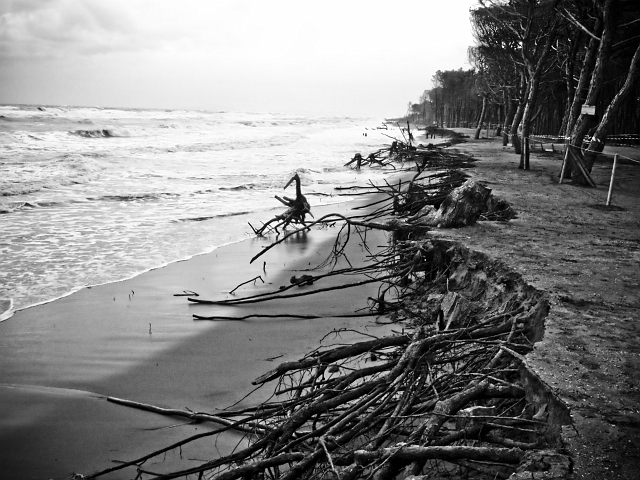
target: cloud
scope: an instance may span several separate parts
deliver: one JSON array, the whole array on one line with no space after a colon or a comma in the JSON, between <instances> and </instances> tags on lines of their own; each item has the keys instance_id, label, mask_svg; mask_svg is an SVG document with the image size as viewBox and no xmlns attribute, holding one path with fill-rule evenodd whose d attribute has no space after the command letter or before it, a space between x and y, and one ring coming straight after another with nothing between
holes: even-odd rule
<instances>
[{"instance_id":1,"label":"cloud","mask_svg":"<svg viewBox=\"0 0 640 480\"><path fill-rule=\"evenodd\" d=\"M462 67L471 41L467 9L476 0L408 0L404 2L381 0L0 0L0 102L179 108L200 108L256 111L346 111L351 113L403 109L409 95L420 95L437 69L443 70Z\"/></svg>"},{"instance_id":2,"label":"cloud","mask_svg":"<svg viewBox=\"0 0 640 480\"><path fill-rule=\"evenodd\" d=\"M4 1L0 3L0 55L5 57L22 58L58 58L76 54L84 54L139 50L154 47L154 38L137 22L130 9L123 8L127 5L116 0L105 2L97 0L22 0L18 2L10 2Z\"/></svg>"}]
</instances>

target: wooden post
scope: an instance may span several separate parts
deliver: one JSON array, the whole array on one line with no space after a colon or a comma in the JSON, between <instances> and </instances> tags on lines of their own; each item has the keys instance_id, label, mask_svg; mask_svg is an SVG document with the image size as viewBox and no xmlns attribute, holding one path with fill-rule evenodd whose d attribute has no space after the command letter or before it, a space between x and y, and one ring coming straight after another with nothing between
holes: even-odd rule
<instances>
[{"instance_id":1,"label":"wooden post","mask_svg":"<svg viewBox=\"0 0 640 480\"><path fill-rule=\"evenodd\" d=\"M564 177L565 172L567 163L568 161L569 150L570 144L567 144L565 148L565 153L562 164L560 176L559 183L562 184Z\"/></svg>"},{"instance_id":2,"label":"wooden post","mask_svg":"<svg viewBox=\"0 0 640 480\"><path fill-rule=\"evenodd\" d=\"M615 154L614 157L613 165L610 183L608 194L606 202L606 206L609 206L611 201L613 187L615 174L616 170L618 155L619 154Z\"/></svg>"}]
</instances>

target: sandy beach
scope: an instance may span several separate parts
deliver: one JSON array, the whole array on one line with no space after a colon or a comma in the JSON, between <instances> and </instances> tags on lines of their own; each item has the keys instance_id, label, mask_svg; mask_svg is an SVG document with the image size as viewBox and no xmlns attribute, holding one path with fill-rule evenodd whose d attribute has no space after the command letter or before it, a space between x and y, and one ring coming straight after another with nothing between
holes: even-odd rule
<instances>
[{"instance_id":1,"label":"sandy beach","mask_svg":"<svg viewBox=\"0 0 640 480\"><path fill-rule=\"evenodd\" d=\"M253 306L223 307L191 304L185 296L173 296L188 291L197 292L201 298L230 298L228 292L243 282L261 275L265 283L255 281L237 289L236 296L275 290L281 285L288 285L291 276L324 259L329 251L337 229L329 228L295 236L250 265L249 260L270 242L265 238L254 238L222 247L210 253L142 274L129 280L84 289L53 302L21 311L0 325L0 402L3 406L0 416L0 470L4 479L63 479L74 473L90 473L139 456L216 425L197 425L108 403L107 395L160 406L214 412L240 400L253 389L250 382L280 362L299 358L316 347L328 332L344 328L365 330L379 336L387 327L375 325L375 317L351 319L330 316L349 313L366 306L366 297L375 294L376 287L364 286L342 291ZM191 315L243 315L253 313L324 314L322 320L282 319L275 318L240 321L194 321ZM196 461L215 457L211 443L202 441L184 451ZM273 386L266 386L243 402L251 406L271 395ZM344 341L360 336L346 332L327 338L325 342ZM384 233L369 236L369 246L386 245ZM324 207L327 212L345 212L354 202ZM351 241L352 261L362 257L360 243ZM110 478L131 478L131 471L114 474ZM215 448L223 452L231 446L217 443ZM163 470L171 466L171 455L162 464Z\"/></svg>"},{"instance_id":2,"label":"sandy beach","mask_svg":"<svg viewBox=\"0 0 640 480\"><path fill-rule=\"evenodd\" d=\"M374 317L351 319L335 317L366 306L366 298L375 294L375 287L361 287L291 300L236 307L191 304L181 293L191 290L208 299L228 298L234 286L260 275L264 280L243 285L235 295L275 290L295 274L325 259L337 232L329 227L292 238L250 265L248 260L269 243L267 238L249 239L124 281L85 289L54 302L22 311L0 325L1 433L0 469L6 478L66 478L76 472L86 474L130 460L192 435L213 429L215 425L195 424L106 402L106 395L155 405L213 413L231 404L254 405L270 396L274 386L266 385L245 400L254 379L284 361L300 358L324 342L340 343L363 338L354 331L380 336L392 327L377 324ZM574 478L632 478L638 465L638 344L637 340L638 278L637 233L639 229L636 191L632 187L638 171L627 165L617 184L613 208L603 209L606 188L586 189L556 183L562 157L538 154L530 172L517 171L515 155L496 138L465 143L455 148L478 158L477 167L466 172L512 204L519 216L508 223L490 221L463 228L433 230L434 238L453 240L507 264L529 284L549 296L551 307L542 339L527 357L527 365L570 410L573 425L562 430L564 446L572 457ZM215 443L206 438L145 466L151 471L169 471L175 460L201 462L229 451L241 437L231 435ZM193 321L192 315L284 314L319 314L326 318L310 320L276 318L239 321ZM600 186L605 184L610 166L602 161L593 173ZM354 202L324 207L313 213L346 212ZM350 242L349 260L363 259L360 240ZM368 247L387 245L385 233L367 237ZM116 473L109 478L134 478L133 470ZM336 329L350 329L337 335L324 336Z\"/></svg>"}]
</instances>

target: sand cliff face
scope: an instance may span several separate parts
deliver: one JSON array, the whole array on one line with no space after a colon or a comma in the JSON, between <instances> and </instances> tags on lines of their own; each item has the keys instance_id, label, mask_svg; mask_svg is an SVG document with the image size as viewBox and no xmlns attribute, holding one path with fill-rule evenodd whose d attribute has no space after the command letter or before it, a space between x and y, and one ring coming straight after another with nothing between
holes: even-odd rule
<instances>
[{"instance_id":1,"label":"sand cliff face","mask_svg":"<svg viewBox=\"0 0 640 480\"><path fill-rule=\"evenodd\" d=\"M533 419L538 422L530 433L519 438L538 447L527 452L521 459L520 464L511 478L531 478L532 472L544 472L545 478L566 478L570 474L572 462L567 453L561 453L563 448L563 431L574 426L568 407L528 364L527 355L534 350L535 344L544 338L546 320L550 310L549 295L528 284L521 275L511 269L507 265L487 254L474 251L455 241L434 239L423 240L423 246L429 253L428 267L424 270L437 280L439 274L446 273L439 289L434 284L426 285L416 291L414 299L417 318L432 318L439 332L454 330L462 331L472 325L483 324L500 315L510 319L515 327L521 329L522 336L519 341L513 339L504 345L509 353L518 358L517 371L510 380L523 389L527 405L522 411L521 417ZM497 415L499 402L487 401L462 410L460 414L472 418L480 416L476 423L481 424L483 415ZM457 428L466 427L470 423L457 421ZM481 376L484 370L480 367L476 373Z\"/></svg>"}]
</instances>

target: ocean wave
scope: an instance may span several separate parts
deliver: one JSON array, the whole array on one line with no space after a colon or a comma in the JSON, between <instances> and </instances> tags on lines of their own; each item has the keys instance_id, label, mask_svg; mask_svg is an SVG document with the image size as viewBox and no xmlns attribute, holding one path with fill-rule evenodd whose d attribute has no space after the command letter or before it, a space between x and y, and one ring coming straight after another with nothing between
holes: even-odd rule
<instances>
[{"instance_id":1,"label":"ocean wave","mask_svg":"<svg viewBox=\"0 0 640 480\"><path fill-rule=\"evenodd\" d=\"M29 202L12 202L4 203L0 202L0 214L4 214L13 213L21 210L33 208L37 208L38 206L37 204Z\"/></svg>"},{"instance_id":2,"label":"ocean wave","mask_svg":"<svg viewBox=\"0 0 640 480\"><path fill-rule=\"evenodd\" d=\"M172 221L172 223L187 222L199 222L219 218L230 217L249 214L254 213L253 211L241 211L239 212L235 212L220 214L206 216L194 217L182 218Z\"/></svg>"},{"instance_id":3,"label":"ocean wave","mask_svg":"<svg viewBox=\"0 0 640 480\"><path fill-rule=\"evenodd\" d=\"M4 202L0 202L0 214L5 214L34 209L56 207L69 204L85 203L84 201L78 200L56 201L45 201L40 200L36 201L24 201Z\"/></svg>"},{"instance_id":4,"label":"ocean wave","mask_svg":"<svg viewBox=\"0 0 640 480\"><path fill-rule=\"evenodd\" d=\"M37 192L42 190L45 186L42 182L25 182L21 184L14 184L4 181L0 181L0 196L13 196L24 195ZM7 211L2 213L8 213Z\"/></svg>"},{"instance_id":5,"label":"ocean wave","mask_svg":"<svg viewBox=\"0 0 640 480\"><path fill-rule=\"evenodd\" d=\"M232 142L222 140L218 142L197 142L185 144L178 143L171 145L160 146L154 145L148 145L131 149L131 153L136 154L155 154L178 153L202 153L232 150L241 150L279 147L294 143L300 139L300 135L283 135L260 139L253 139L250 141L246 139L242 139Z\"/></svg>"},{"instance_id":6,"label":"ocean wave","mask_svg":"<svg viewBox=\"0 0 640 480\"><path fill-rule=\"evenodd\" d=\"M98 201L102 200L109 201L120 201L124 202L147 201L157 200L167 198L175 198L180 196L180 194L167 192L158 192L156 193L134 193L111 195L105 195L98 197L89 197L88 200Z\"/></svg>"},{"instance_id":7,"label":"ocean wave","mask_svg":"<svg viewBox=\"0 0 640 480\"><path fill-rule=\"evenodd\" d=\"M2 165L2 171L0 177L0 196L14 196L34 193L46 189L54 189L58 187L84 183L95 178L102 169L92 160L80 154L66 154L52 158L35 161L10 162Z\"/></svg>"},{"instance_id":8,"label":"ocean wave","mask_svg":"<svg viewBox=\"0 0 640 480\"><path fill-rule=\"evenodd\" d=\"M86 130L82 129L69 132L72 135L88 138L98 138L121 137L129 137L130 135L128 131L123 129L105 128L103 129L96 129Z\"/></svg>"},{"instance_id":9,"label":"ocean wave","mask_svg":"<svg viewBox=\"0 0 640 480\"><path fill-rule=\"evenodd\" d=\"M230 187L219 187L219 190L226 191L251 190L250 189L255 189L255 184L243 184L239 185Z\"/></svg>"}]
</instances>

